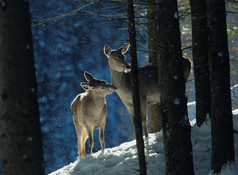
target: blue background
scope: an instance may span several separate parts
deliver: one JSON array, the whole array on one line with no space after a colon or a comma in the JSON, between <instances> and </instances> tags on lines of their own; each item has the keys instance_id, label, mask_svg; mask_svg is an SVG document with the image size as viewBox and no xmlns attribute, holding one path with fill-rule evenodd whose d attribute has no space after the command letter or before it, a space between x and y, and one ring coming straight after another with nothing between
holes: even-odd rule
<instances>
[{"instance_id":1,"label":"blue background","mask_svg":"<svg viewBox=\"0 0 238 175\"><path fill-rule=\"evenodd\" d=\"M60 19L51 19L55 17L66 14L78 8L78 5L82 6L90 2L83 3L81 2L77 4L64 0L60 1L48 0L39 1L31 0L31 10L33 25L32 30L33 34L36 72L38 85L38 99L40 111L40 119L43 136L43 142L45 165L46 173L49 173L70 163L76 160L77 156L77 138L73 123L70 105L76 95L83 92L79 82L85 81L82 72L87 71L93 74L96 78L106 80L109 84L111 80L110 72L107 61L107 57L103 54L103 48L106 43L113 48L118 48L128 41L127 25L126 21L116 21L95 15L88 14L88 12L107 15L111 14L124 13L124 15L116 18L126 19L126 5L100 3L96 3L85 8L74 15L66 16ZM113 147L118 145L123 142L134 139L134 130L128 110L122 103L115 93L111 95L107 96L108 113L105 132L105 144L106 148ZM95 141L94 152L100 149L100 145L98 139L98 130L94 135ZM146 43L139 34L137 39L140 40L141 47L147 47ZM145 64L146 60L141 56L140 64Z\"/></svg>"}]
</instances>

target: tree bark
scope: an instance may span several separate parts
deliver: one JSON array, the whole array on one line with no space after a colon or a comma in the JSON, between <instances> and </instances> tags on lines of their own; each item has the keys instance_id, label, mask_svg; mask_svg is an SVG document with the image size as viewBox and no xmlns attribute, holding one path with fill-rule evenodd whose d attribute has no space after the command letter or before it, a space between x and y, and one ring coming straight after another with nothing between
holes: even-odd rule
<instances>
[{"instance_id":1,"label":"tree bark","mask_svg":"<svg viewBox=\"0 0 238 175\"><path fill-rule=\"evenodd\" d=\"M207 0L208 27L209 31L208 44L209 42L209 64L211 87L211 113L212 135L212 165L211 167L214 173L219 173L223 165L230 161L234 161L234 146L233 129L232 112L231 103L230 80L230 72L229 57L227 35L226 19L225 2L224 0Z\"/></svg>"},{"instance_id":2,"label":"tree bark","mask_svg":"<svg viewBox=\"0 0 238 175\"><path fill-rule=\"evenodd\" d=\"M208 34L207 23L206 0L190 0L191 9L192 23L192 44L193 58L194 72L195 82L196 104L196 122L198 126L201 126L208 116L210 117L211 101L211 96L209 76L208 52Z\"/></svg>"},{"instance_id":3,"label":"tree bark","mask_svg":"<svg viewBox=\"0 0 238 175\"><path fill-rule=\"evenodd\" d=\"M191 136L191 128L188 117L187 110L187 99L185 96L185 83L182 57L178 10L176 0L161 0L157 1L159 7L158 14L159 15L158 26L160 31L158 34L158 44L160 48L158 58L159 82L161 93L161 97L160 97L163 128L164 146L166 169L166 174L169 175L194 175L193 162Z\"/></svg>"},{"instance_id":4,"label":"tree bark","mask_svg":"<svg viewBox=\"0 0 238 175\"><path fill-rule=\"evenodd\" d=\"M156 18L157 16L157 8L155 0L146 0L148 1L147 10L147 18L148 38L148 42L149 58L149 62L152 64L157 65L157 57L158 53L157 46L158 45L156 35L159 31L157 27L158 26ZM149 124L150 132L153 133L161 131L162 127L162 120L160 110L160 105L158 104L151 104L153 105L149 105L148 110Z\"/></svg>"},{"instance_id":5,"label":"tree bark","mask_svg":"<svg viewBox=\"0 0 238 175\"><path fill-rule=\"evenodd\" d=\"M129 36L131 48L130 47L131 65L131 77L132 95L134 111L134 120L133 122L135 126L136 139L136 143L138 152L139 163L140 169L140 174L142 175L146 175L146 163L144 149L144 144L142 128L141 116L140 103L139 89L138 78L138 66L137 62L136 41L136 32L134 16L134 4L133 0L129 0L128 3L128 26Z\"/></svg>"},{"instance_id":6,"label":"tree bark","mask_svg":"<svg viewBox=\"0 0 238 175\"><path fill-rule=\"evenodd\" d=\"M0 92L0 143L2 174L5 175L40 175L44 174L43 161L43 154L40 129L38 108L37 99L37 91L34 64L32 38L31 34L30 21L29 6L28 1L10 0L2 2L0 12Z\"/></svg>"}]
</instances>

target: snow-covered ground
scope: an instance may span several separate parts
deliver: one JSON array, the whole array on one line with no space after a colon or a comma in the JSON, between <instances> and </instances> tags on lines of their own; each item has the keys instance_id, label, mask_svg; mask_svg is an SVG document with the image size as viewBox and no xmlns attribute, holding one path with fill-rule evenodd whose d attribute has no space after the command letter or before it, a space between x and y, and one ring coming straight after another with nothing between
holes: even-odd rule
<instances>
[{"instance_id":1,"label":"snow-covered ground","mask_svg":"<svg viewBox=\"0 0 238 175\"><path fill-rule=\"evenodd\" d=\"M139 174L138 169L138 160L137 156L136 143L134 139L133 141L124 143L119 146L101 151L88 155L84 158L80 157L74 162L50 174L51 175L114 175L134 175ZM192 120L191 123L192 126L191 133L193 148L194 169L196 175L207 175L211 174L210 170L211 164L210 160L211 152L211 125L209 120L200 127L200 128L195 125L196 120ZM149 134L149 138L145 139L145 150L147 166L147 175L164 175L165 173L164 151L163 146L163 142L162 131L154 134ZM235 147L235 156L236 162L224 166L220 175L238 175L238 153L237 149L238 143L238 135L236 132L234 135ZM234 129L238 132L238 109L233 111L234 117L233 116ZM189 108L193 108L195 103L190 103L192 104L188 104L188 111L195 111ZM188 114L191 116L194 114L190 113Z\"/></svg>"}]
</instances>

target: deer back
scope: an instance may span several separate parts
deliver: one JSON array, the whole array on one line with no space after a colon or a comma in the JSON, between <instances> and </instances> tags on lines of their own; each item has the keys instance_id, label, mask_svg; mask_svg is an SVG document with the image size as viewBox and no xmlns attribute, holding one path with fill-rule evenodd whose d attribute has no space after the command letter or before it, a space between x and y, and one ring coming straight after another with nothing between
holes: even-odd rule
<instances>
[{"instance_id":1,"label":"deer back","mask_svg":"<svg viewBox=\"0 0 238 175\"><path fill-rule=\"evenodd\" d=\"M81 126L84 127L89 126L95 129L96 129L100 126L105 123L107 112L106 104L106 100L105 97L96 96L93 94L86 92L78 95L73 101L71 105L71 110L72 110L75 123L77 123Z\"/></svg>"},{"instance_id":2,"label":"deer back","mask_svg":"<svg viewBox=\"0 0 238 175\"><path fill-rule=\"evenodd\" d=\"M104 52L105 54L108 58L108 62L110 69L111 73L112 83L117 89L117 93L122 100L124 104L129 105L131 105L132 102L131 93L132 95L131 88L130 65L125 61L125 56L124 54L128 51L130 44L126 44L117 50L111 50L111 49L107 44L104 48ZM145 100L148 104L159 103L160 91L158 83L158 70L156 65L146 65L148 66L138 68L139 80L140 96L141 100ZM191 67L191 63L189 59L183 57L184 73L184 77L185 81L186 81L190 72Z\"/></svg>"}]
</instances>

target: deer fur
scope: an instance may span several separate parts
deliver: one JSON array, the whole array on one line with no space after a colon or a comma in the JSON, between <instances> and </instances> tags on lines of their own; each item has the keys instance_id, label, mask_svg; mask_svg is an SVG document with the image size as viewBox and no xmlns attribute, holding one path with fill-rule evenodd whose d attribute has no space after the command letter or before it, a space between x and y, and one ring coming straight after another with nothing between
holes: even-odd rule
<instances>
[{"instance_id":1,"label":"deer fur","mask_svg":"<svg viewBox=\"0 0 238 175\"><path fill-rule=\"evenodd\" d=\"M131 79L130 68L130 64L126 62L125 58L125 54L128 50L130 46L129 43L116 50L113 50L107 45L104 46L104 53L107 57L111 73L111 84L117 88L117 93L120 98L124 104L128 107L131 115L133 124L134 124L134 112L132 98ZM139 88L140 99L141 115L142 124L144 128L145 136L148 137L147 120L147 105L151 104L155 104L159 103L160 99L160 91L158 81L158 71L156 65L149 65L138 68ZM183 57L184 69L184 76L185 82L189 75L191 67L191 63L189 59Z\"/></svg>"},{"instance_id":2,"label":"deer fur","mask_svg":"<svg viewBox=\"0 0 238 175\"><path fill-rule=\"evenodd\" d=\"M82 82L81 81L81 85L85 92L78 95L76 97L71 104L71 108L73 115L73 119L78 139L78 154L83 157L85 157L85 144L87 139L89 138L89 153L91 155L94 143L93 136L93 131L99 128L99 138L102 151L105 148L104 143L104 131L106 122L107 110L106 101L105 96L114 92L117 89L113 85L107 84L105 81L96 79L88 72L84 72L84 76L88 83Z\"/></svg>"}]
</instances>

